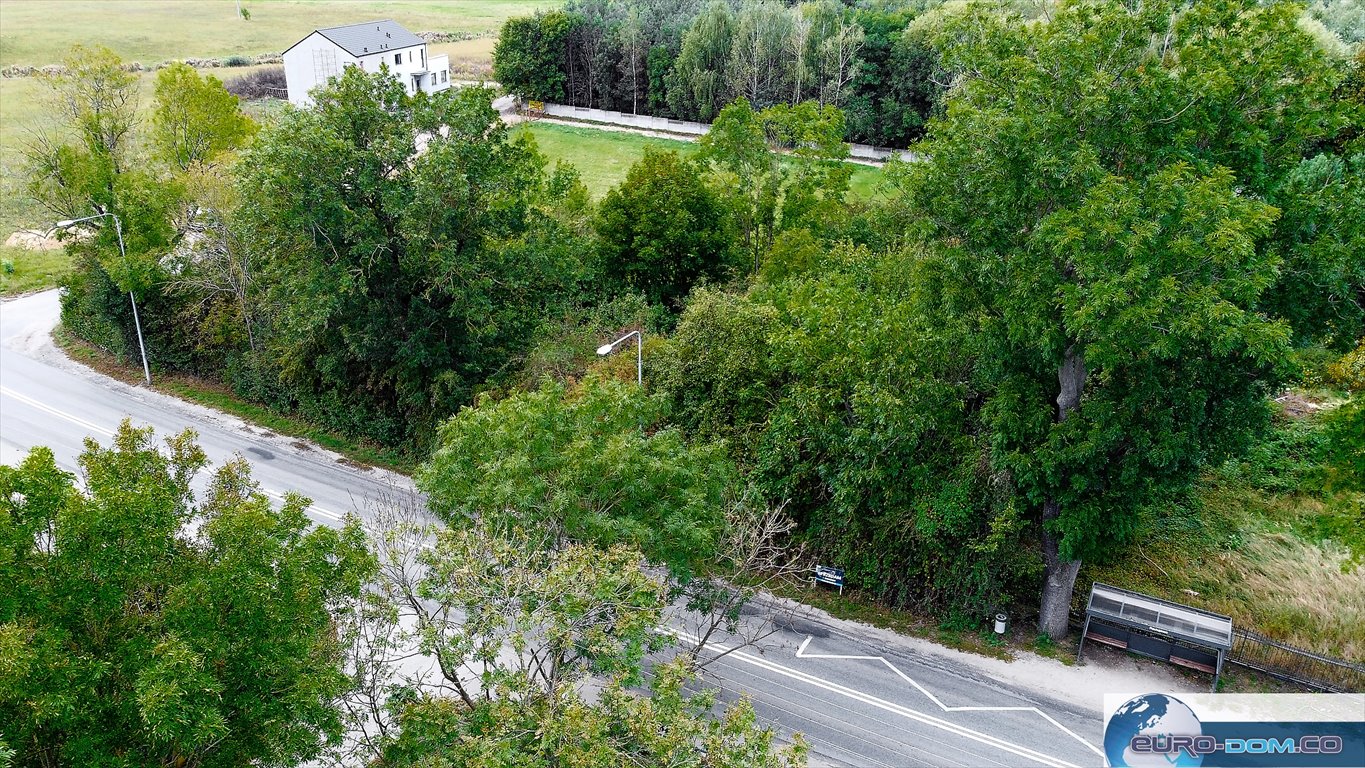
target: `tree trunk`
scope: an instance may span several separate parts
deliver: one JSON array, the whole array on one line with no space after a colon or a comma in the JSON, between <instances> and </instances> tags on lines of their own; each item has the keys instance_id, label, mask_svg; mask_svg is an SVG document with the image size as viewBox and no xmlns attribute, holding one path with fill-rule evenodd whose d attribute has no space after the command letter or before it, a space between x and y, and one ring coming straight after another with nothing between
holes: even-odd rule
<instances>
[{"instance_id":1,"label":"tree trunk","mask_svg":"<svg viewBox=\"0 0 1365 768\"><path fill-rule=\"evenodd\" d=\"M1063 637L1068 633L1070 604L1076 578L1081 564L1079 560L1062 561L1059 555L1059 538L1046 529L1047 522L1059 514L1060 508L1056 500L1049 500L1044 506L1043 554L1046 568L1045 579L1042 590L1039 623L1040 632L1055 640Z\"/></svg>"},{"instance_id":2,"label":"tree trunk","mask_svg":"<svg viewBox=\"0 0 1365 768\"><path fill-rule=\"evenodd\" d=\"M1050 498L1044 505L1042 538L1043 554L1046 569L1041 598L1039 625L1040 632L1055 640L1064 637L1068 632L1070 604L1076 578L1081 564L1081 560L1062 560L1060 554L1060 537L1048 528L1049 523L1059 517L1061 511L1059 501ZM1056 423L1062 423L1079 407L1086 377L1084 356L1076 343L1068 347L1058 368L1059 393L1056 399L1057 406Z\"/></svg>"}]
</instances>

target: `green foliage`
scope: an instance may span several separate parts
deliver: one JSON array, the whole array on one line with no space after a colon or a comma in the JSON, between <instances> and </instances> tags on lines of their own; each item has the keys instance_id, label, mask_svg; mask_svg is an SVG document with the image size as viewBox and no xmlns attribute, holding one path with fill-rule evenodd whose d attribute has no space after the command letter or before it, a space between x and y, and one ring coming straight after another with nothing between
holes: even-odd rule
<instances>
[{"instance_id":1,"label":"green foliage","mask_svg":"<svg viewBox=\"0 0 1365 768\"><path fill-rule=\"evenodd\" d=\"M169 439L165 451L154 448L150 429L134 429L125 421L107 449L88 440L80 461L84 483L57 468L49 449L37 448L17 467L0 466L0 575L7 587L0 599L0 733L21 752L23 764L107 765L291 763L315 758L326 741L341 735L334 698L349 687L333 632L333 609L357 593L372 569L359 524L310 530L305 499L291 495L277 512L249 478L246 462L237 459L218 469L202 502L196 506L189 482L208 463L189 432Z\"/></svg>"},{"instance_id":2,"label":"green foliage","mask_svg":"<svg viewBox=\"0 0 1365 768\"><path fill-rule=\"evenodd\" d=\"M1066 5L1042 25L972 9L950 20L936 39L946 70L964 74L942 119L931 124L926 161L909 169L909 199L926 233L943 243L927 262L931 314L964 331L958 347L973 364L972 386L981 402L979 429L996 470L1007 473L1021 509L1046 520L1045 555L1062 560L1095 557L1130 538L1137 508L1159 493L1185 487L1207 463L1244 446L1250 429L1265 422L1267 389L1285 369L1291 327L1261 311L1284 262L1266 243L1279 213L1261 200L1313 144L1343 124L1331 98L1336 70L1298 26L1295 8L1228 1L1129 7L1116 2ZM1064 631L1061 595L1052 595L1046 621Z\"/></svg>"},{"instance_id":3,"label":"green foliage","mask_svg":"<svg viewBox=\"0 0 1365 768\"><path fill-rule=\"evenodd\" d=\"M726 100L726 88L724 80L725 63L730 54L734 32L734 17L729 5L718 0L707 4L695 18L681 40L681 47L671 70L665 78L668 105L674 115L683 118L693 117L702 122L710 122L719 112Z\"/></svg>"},{"instance_id":4,"label":"green foliage","mask_svg":"<svg viewBox=\"0 0 1365 768\"><path fill-rule=\"evenodd\" d=\"M723 108L706 135L701 138L698 159L710 166L711 182L726 197L739 233L740 245L749 256L756 273L778 232L807 224L826 211L841 209L852 169L847 165L848 147L842 142L843 116L837 109L808 102L791 107L780 105L756 112L747 100L740 99Z\"/></svg>"},{"instance_id":5,"label":"green foliage","mask_svg":"<svg viewBox=\"0 0 1365 768\"><path fill-rule=\"evenodd\" d=\"M223 153L242 147L256 131L255 123L239 110L237 97L227 92L220 81L212 75L203 76L183 62L176 62L157 74L155 96L156 105L152 120L152 138L159 151L171 165L183 171L211 161Z\"/></svg>"},{"instance_id":6,"label":"green foliage","mask_svg":"<svg viewBox=\"0 0 1365 768\"><path fill-rule=\"evenodd\" d=\"M1358 397L1334 410L1327 419L1327 461L1330 471L1330 482L1332 486L1359 491L1365 491L1365 401Z\"/></svg>"},{"instance_id":7,"label":"green foliage","mask_svg":"<svg viewBox=\"0 0 1365 768\"><path fill-rule=\"evenodd\" d=\"M651 356L651 383L671 400L674 421L694 440L725 441L729 452L744 465L751 465L759 436L767 424L768 414L780 396L780 383L768 346L779 322L774 307L712 289L700 289L692 293L675 332L658 354Z\"/></svg>"},{"instance_id":8,"label":"green foliage","mask_svg":"<svg viewBox=\"0 0 1365 768\"><path fill-rule=\"evenodd\" d=\"M760 725L751 705L744 698L715 715L717 691L689 694L686 687L693 678L681 660L655 667L649 696L637 695L618 681L610 683L593 704L572 692L558 699L494 700L466 708L446 699L423 699L403 711L400 735L387 745L376 765L382 768L452 768L466 766L493 768L513 764L527 768L562 766L629 768L643 764L676 766L680 768L796 768L805 765L806 746L800 739L784 749L775 746L776 732Z\"/></svg>"},{"instance_id":9,"label":"green foliage","mask_svg":"<svg viewBox=\"0 0 1365 768\"><path fill-rule=\"evenodd\" d=\"M430 509L451 525L464 526L475 520L503 519L553 538L610 546L626 542L640 548L646 556L684 575L712 555L722 523L721 503L734 474L717 446L687 444L678 429L662 428L666 401L660 396L645 396L636 385L590 379L574 391L548 381L538 390L464 408L441 428L437 450L418 474L419 486L428 494Z\"/></svg>"},{"instance_id":10,"label":"green foliage","mask_svg":"<svg viewBox=\"0 0 1365 768\"><path fill-rule=\"evenodd\" d=\"M641 160L633 166L621 186L610 191L601 202L595 227L599 244L599 276L606 285L644 293L652 303L675 306L698 280L717 280L725 274L732 240L726 210L717 195L704 184L697 167L674 152L658 151L647 147Z\"/></svg>"},{"instance_id":11,"label":"green foliage","mask_svg":"<svg viewBox=\"0 0 1365 768\"><path fill-rule=\"evenodd\" d=\"M563 102L566 77L558 66L575 18L561 11L539 12L531 17L511 18L503 24L493 55L493 75L504 89L527 100Z\"/></svg>"},{"instance_id":12,"label":"green foliage","mask_svg":"<svg viewBox=\"0 0 1365 768\"><path fill-rule=\"evenodd\" d=\"M1286 260L1281 277L1268 296L1267 308L1291 322L1300 341L1322 340L1339 349L1347 348L1365 333L1365 257L1365 218L1358 213L1365 208L1365 153L1346 158L1322 153L1299 163L1274 190L1269 199L1283 211L1276 229L1276 244Z\"/></svg>"},{"instance_id":13,"label":"green foliage","mask_svg":"<svg viewBox=\"0 0 1365 768\"><path fill-rule=\"evenodd\" d=\"M436 424L471 399L480 384L525 348L541 317L553 311L577 278L580 243L559 219L567 213L542 206L548 188L573 183L546 177L543 161L528 141L512 140L491 105L491 91L466 88L412 101L394 78L353 68L317 93L312 111L288 111L259 138L241 162L241 196L256 203L241 208L242 235L257 252L258 285L266 286L264 313L271 318L265 354L301 410L326 425L389 445L414 446L428 440ZM415 135L445 125L449 134L434 133L422 154L415 154Z\"/></svg>"},{"instance_id":14,"label":"green foliage","mask_svg":"<svg viewBox=\"0 0 1365 768\"><path fill-rule=\"evenodd\" d=\"M936 327L914 308L919 288L912 277L918 258L912 255L879 259L857 250L835 255L826 274L776 285L769 294L782 320L770 340L773 367L783 376L782 397L773 409L758 449L757 478L771 498L788 499L812 546L846 570L851 581L896 604L953 610L976 618L1018 593L1018 581L1033 576L1033 562L1018 545L1028 532L1022 513L983 458L985 447L973 439L964 389L965 363L947 343L949 329Z\"/></svg>"}]
</instances>

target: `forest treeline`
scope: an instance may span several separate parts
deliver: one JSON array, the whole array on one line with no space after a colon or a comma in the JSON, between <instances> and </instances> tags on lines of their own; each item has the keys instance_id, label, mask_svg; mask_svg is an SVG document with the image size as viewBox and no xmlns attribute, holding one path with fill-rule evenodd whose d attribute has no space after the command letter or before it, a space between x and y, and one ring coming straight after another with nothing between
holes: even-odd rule
<instances>
[{"instance_id":1,"label":"forest treeline","mask_svg":"<svg viewBox=\"0 0 1365 768\"><path fill-rule=\"evenodd\" d=\"M1061 636L1079 563L1122 550L1144 514L1181 497L1204 470L1246 450L1270 423L1273 396L1302 373L1300 362L1358 355L1365 309L1365 167L1361 60L1325 44L1294 5L1233 0L1063 3L1035 20L998 6L951 6L917 27L910 11L820 4L674 5L631 23L644 30L634 85L616 53L587 56L581 23L646 6L582 4L508 24L497 55L580 103L709 105L712 128L693 157L652 150L597 204L569 166L548 167L529 134L503 125L483 88L408 97L392 79L351 69L317 92L313 109L288 109L259 127L246 123L219 82L182 69L158 86L152 124L133 121L134 86L107 52L78 50L55 81L75 138L37 146L31 192L63 219L110 211L121 216L127 259L103 220L67 244L79 263L62 296L65 330L127 359L137 356L128 292L137 295L153 370L187 372L224 383L243 397L429 461L422 482L442 492L446 520L474 519L488 509L540 510L572 539L637 546L688 571L716 541L724 499L762 499L794 517L794 537L873 596L971 624L1005 605ZM871 126L906 125L859 106L859 93L889 97L898 76L945 88L921 118L920 163L891 162L873 200L850 199L844 140ZM769 57L758 70L735 44L768 29L807 30L797 69ZM634 355L597 358L593 350L631 330L644 331L644 390L634 390ZM1360 405L1337 408L1335 454L1359 462ZM886 21L886 71L865 83L876 18ZM704 478L697 493L659 511L642 488L685 489ZM862 41L851 70L823 57L841 36ZM914 65L889 53L908 39L925 48ZM651 52L677 38L667 67L649 70ZM697 31L711 24L732 31L724 47Z\"/></svg>"},{"instance_id":2,"label":"forest treeline","mask_svg":"<svg viewBox=\"0 0 1365 768\"><path fill-rule=\"evenodd\" d=\"M507 91L527 99L709 123L725 104L742 97L758 108L811 100L843 109L847 141L903 149L924 135L929 117L939 110L953 73L941 65L941 50L934 44L935 32L945 17L945 0L807 0L800 2L773 0L571 0L561 8L507 21L494 52L494 76ZM1323 44L1339 53L1365 39L1365 15L1358 4L1323 2L1310 3L1305 21ZM1046 14L1049 5L1032 2L1004 2L1033 20Z\"/></svg>"},{"instance_id":3,"label":"forest treeline","mask_svg":"<svg viewBox=\"0 0 1365 768\"><path fill-rule=\"evenodd\" d=\"M712 0L656 0L636 3L572 0L561 9L509 20L502 29L494 55L494 75L504 88L522 98L710 123L729 102L742 97L757 108L811 101L840 108L846 116L845 138L849 141L902 148L923 135L925 122L938 104L947 82L928 32L937 14L916 25L916 16L941 4L941 0L847 5L837 0L795 3Z\"/></svg>"}]
</instances>

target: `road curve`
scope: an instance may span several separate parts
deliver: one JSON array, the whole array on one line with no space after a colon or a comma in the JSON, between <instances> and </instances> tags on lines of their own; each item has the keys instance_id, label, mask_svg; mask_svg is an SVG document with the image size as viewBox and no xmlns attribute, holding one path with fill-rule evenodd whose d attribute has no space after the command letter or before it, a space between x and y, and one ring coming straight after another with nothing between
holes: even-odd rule
<instances>
[{"instance_id":1,"label":"road curve","mask_svg":"<svg viewBox=\"0 0 1365 768\"><path fill-rule=\"evenodd\" d=\"M723 700L747 695L760 717L785 732L801 731L811 746L811 764L867 768L1043 766L1101 766L1099 714L1075 701L1061 701L989 676L970 665L894 643L845 622L824 620L774 635L756 646L731 653L707 667L708 682L724 689ZM34 445L50 446L59 464L73 472L85 437L105 442L125 417L165 435L191 428L215 465L237 455L251 462L253 476L272 497L294 490L314 500L308 514L319 524L334 525L348 512L365 516L365 501L388 493L414 494L409 479L381 470L355 468L322 448L248 425L241 420L140 387L117 382L73 362L52 345L50 334L60 315L56 290L5 301L0 307L0 463L16 463ZM723 638L711 650L725 651Z\"/></svg>"}]
</instances>

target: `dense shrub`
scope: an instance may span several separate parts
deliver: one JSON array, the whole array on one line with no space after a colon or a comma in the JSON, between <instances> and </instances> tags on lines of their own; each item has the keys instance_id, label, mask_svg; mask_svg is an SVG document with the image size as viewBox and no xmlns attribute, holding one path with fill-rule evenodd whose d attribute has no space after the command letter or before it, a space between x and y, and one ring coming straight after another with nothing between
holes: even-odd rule
<instances>
[{"instance_id":1,"label":"dense shrub","mask_svg":"<svg viewBox=\"0 0 1365 768\"><path fill-rule=\"evenodd\" d=\"M225 86L228 91L242 100L257 100L269 98L284 99L287 94L287 83L283 66L270 66L248 73L226 82Z\"/></svg>"}]
</instances>

